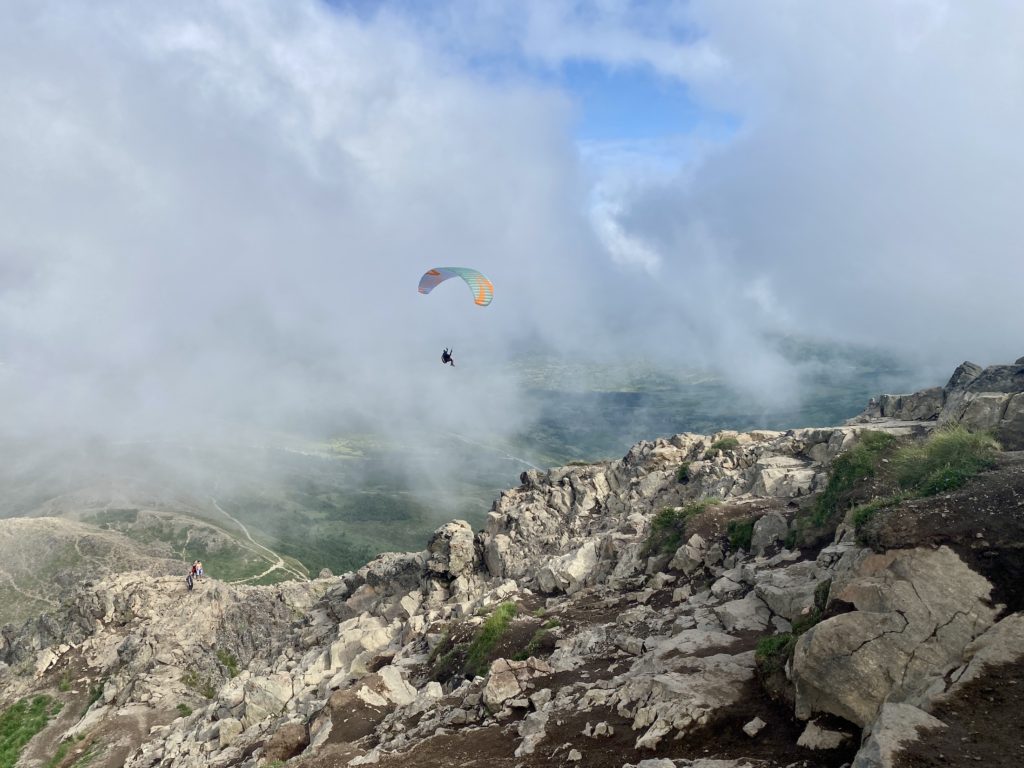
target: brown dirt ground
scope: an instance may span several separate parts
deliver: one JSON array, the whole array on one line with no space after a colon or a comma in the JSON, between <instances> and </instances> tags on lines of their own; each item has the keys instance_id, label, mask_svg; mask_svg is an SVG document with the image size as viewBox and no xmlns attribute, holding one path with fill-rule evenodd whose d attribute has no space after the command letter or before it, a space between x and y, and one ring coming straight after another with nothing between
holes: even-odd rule
<instances>
[{"instance_id":1,"label":"brown dirt ground","mask_svg":"<svg viewBox=\"0 0 1024 768\"><path fill-rule=\"evenodd\" d=\"M1019 768L1024 761L1024 658L1013 663L990 668L983 676L965 685L955 696L936 707L932 714L946 724L946 728L923 732L920 740L901 753L895 762L897 768L948 768L952 766L983 766L987 768Z\"/></svg>"},{"instance_id":2,"label":"brown dirt ground","mask_svg":"<svg viewBox=\"0 0 1024 768\"><path fill-rule=\"evenodd\" d=\"M382 768L433 768L437 766L487 766L491 768L540 768L575 765L567 760L570 749L578 749L584 757L580 764L592 768L620 768L624 763L659 757L682 759L712 758L725 759L744 757L763 761L766 766L802 766L806 768L838 768L849 763L857 748L857 738L852 738L844 748L826 752L814 752L794 747L804 725L795 721L787 710L769 701L756 683L750 683L737 705L723 712L711 723L679 740L667 739L655 750L636 751L634 744L640 733L631 729L631 721L611 709L596 707L591 711L554 715L546 727L547 737L530 756L514 757L514 751L520 740L517 734L518 719L482 728L466 728L446 733L424 741L408 752L384 756L378 764ZM582 734L588 721L593 725L605 721L615 729L609 738L593 739ZM768 724L753 740L742 732L742 726L757 716ZM311 768L334 768L343 764L326 755L302 765Z\"/></svg>"}]
</instances>

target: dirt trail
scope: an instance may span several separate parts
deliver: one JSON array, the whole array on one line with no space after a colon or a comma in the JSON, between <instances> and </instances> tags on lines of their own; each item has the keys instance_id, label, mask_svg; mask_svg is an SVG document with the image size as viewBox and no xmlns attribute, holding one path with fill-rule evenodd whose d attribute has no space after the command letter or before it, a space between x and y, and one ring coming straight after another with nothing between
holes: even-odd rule
<instances>
[{"instance_id":1,"label":"dirt trail","mask_svg":"<svg viewBox=\"0 0 1024 768\"><path fill-rule=\"evenodd\" d=\"M215 498L211 497L211 501L216 509L238 526L248 541L254 546L249 549L272 564L262 573L242 579L236 580L228 583L240 584L260 579L276 570L282 570L298 580L309 581L308 576L287 563L278 553L259 543L253 538L244 524L221 507Z\"/></svg>"}]
</instances>

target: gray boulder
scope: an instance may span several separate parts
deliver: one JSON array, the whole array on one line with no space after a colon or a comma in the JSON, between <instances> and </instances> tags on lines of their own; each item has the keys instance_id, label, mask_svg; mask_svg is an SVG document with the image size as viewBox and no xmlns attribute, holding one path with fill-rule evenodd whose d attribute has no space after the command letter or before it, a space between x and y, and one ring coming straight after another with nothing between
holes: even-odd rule
<instances>
[{"instance_id":1,"label":"gray boulder","mask_svg":"<svg viewBox=\"0 0 1024 768\"><path fill-rule=\"evenodd\" d=\"M472 571L478 563L473 529L468 522L461 520L454 520L435 530L428 545L428 558L426 564L427 570L435 574L454 578Z\"/></svg>"},{"instance_id":2,"label":"gray boulder","mask_svg":"<svg viewBox=\"0 0 1024 768\"><path fill-rule=\"evenodd\" d=\"M982 372L982 367L969 361L965 361L957 367L949 380L945 386L946 390L966 389Z\"/></svg>"},{"instance_id":3,"label":"gray boulder","mask_svg":"<svg viewBox=\"0 0 1024 768\"><path fill-rule=\"evenodd\" d=\"M786 519L780 512L772 510L758 519L754 525L751 542L751 551L758 556L764 554L766 550L785 540L788 533L788 523Z\"/></svg>"},{"instance_id":4,"label":"gray boulder","mask_svg":"<svg viewBox=\"0 0 1024 768\"><path fill-rule=\"evenodd\" d=\"M987 603L991 586L985 579L967 567L951 549L942 546L937 550L896 550L864 559L858 576L837 597L854 605L858 610L828 619L809 630L797 643L793 663L797 716L805 719L817 712L829 712L862 726L869 724L889 696L904 700L922 691L931 675L952 669L960 663L966 646L992 624L998 611Z\"/></svg>"},{"instance_id":5,"label":"gray boulder","mask_svg":"<svg viewBox=\"0 0 1024 768\"><path fill-rule=\"evenodd\" d=\"M911 705L903 703L887 703L882 708L861 748L855 758L851 768L893 768L896 757L900 750L918 739L922 730L945 728L944 724L934 717Z\"/></svg>"}]
</instances>

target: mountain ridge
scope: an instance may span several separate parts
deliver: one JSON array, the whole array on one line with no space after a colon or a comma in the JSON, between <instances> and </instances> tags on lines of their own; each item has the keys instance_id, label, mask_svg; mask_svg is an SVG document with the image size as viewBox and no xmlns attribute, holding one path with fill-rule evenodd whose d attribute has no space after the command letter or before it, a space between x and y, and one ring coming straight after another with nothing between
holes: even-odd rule
<instances>
[{"instance_id":1,"label":"mountain ridge","mask_svg":"<svg viewBox=\"0 0 1024 768\"><path fill-rule=\"evenodd\" d=\"M464 520L443 524L420 552L384 554L349 574L264 586L231 585L209 579L188 594L182 579L137 571L86 582L57 609L2 633L3 704L44 692L53 697L99 689L80 719L55 720L31 742L19 765L42 765L65 742L64 768L89 755L89 765L165 766L350 765L569 765L719 768L896 764L897 755L959 726L956 716L930 714L1024 657L1024 621L1018 595L1024 508L1011 500L1023 494L1024 358L1011 366L960 366L945 387L878 399L845 426L682 435L636 443L621 460L522 473L521 486L502 492L478 533ZM917 445L946 424L994 431L1007 448L967 484L926 498L880 499L883 464L851 485L849 505L820 520L823 494L871 433L888 435L877 461L890 462L895 445ZM653 532L664 523L680 534L668 548L653 549ZM991 729L988 765L1000 764L1000 728ZM882 505L862 520L860 495Z\"/></svg>"}]
</instances>

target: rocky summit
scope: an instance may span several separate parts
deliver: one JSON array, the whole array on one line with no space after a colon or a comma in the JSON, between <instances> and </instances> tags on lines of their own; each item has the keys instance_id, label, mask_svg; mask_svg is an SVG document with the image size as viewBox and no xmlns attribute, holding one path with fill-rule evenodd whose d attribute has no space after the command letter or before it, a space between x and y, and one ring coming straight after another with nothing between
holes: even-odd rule
<instances>
[{"instance_id":1,"label":"rocky summit","mask_svg":"<svg viewBox=\"0 0 1024 768\"><path fill-rule=\"evenodd\" d=\"M181 578L137 570L83 583L57 607L1 633L3 706L48 706L48 717L21 749L18 766L238 767L261 766L549 766L734 768L1018 765L1024 750L1024 618L1021 586L1024 541L1024 364L958 367L945 387L879 398L846 425L773 432L683 434L634 445L621 460L523 473L520 486L500 494L482 531L456 520L438 529L421 552L381 555L356 572L267 586L232 586L207 577L189 591Z\"/></svg>"}]
</instances>

